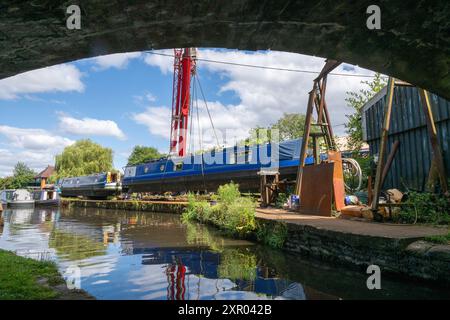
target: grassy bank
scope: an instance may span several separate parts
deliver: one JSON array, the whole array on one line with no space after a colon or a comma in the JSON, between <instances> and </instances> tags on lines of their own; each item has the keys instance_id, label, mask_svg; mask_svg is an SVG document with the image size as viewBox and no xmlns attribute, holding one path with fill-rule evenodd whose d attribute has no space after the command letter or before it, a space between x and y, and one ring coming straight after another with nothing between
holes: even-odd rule
<instances>
[{"instance_id":1,"label":"grassy bank","mask_svg":"<svg viewBox=\"0 0 450 320\"><path fill-rule=\"evenodd\" d=\"M255 216L256 202L252 199L247 197L243 197L239 191L237 184L229 183L219 187L217 194L211 202L198 198L191 193L188 198L188 204L182 216L182 220L186 221L190 221L194 220L199 222L213 225L234 237L247 238L252 238L264 243L273 247L279 248L283 246L287 235L287 231L285 225L273 227L257 222Z\"/></svg>"},{"instance_id":2,"label":"grassy bank","mask_svg":"<svg viewBox=\"0 0 450 320\"><path fill-rule=\"evenodd\" d=\"M66 289L65 282L59 273L55 264L50 262L42 262L18 256L11 252L0 250L0 300L8 299L19 300L67 299L82 299L91 298L86 294L79 291L70 291Z\"/></svg>"}]
</instances>

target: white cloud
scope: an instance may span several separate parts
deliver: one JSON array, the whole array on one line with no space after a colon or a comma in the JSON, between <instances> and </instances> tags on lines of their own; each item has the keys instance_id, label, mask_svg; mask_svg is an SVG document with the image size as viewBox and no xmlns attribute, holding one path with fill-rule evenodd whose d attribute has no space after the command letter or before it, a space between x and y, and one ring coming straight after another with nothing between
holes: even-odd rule
<instances>
[{"instance_id":1,"label":"white cloud","mask_svg":"<svg viewBox=\"0 0 450 320\"><path fill-rule=\"evenodd\" d=\"M84 85L81 80L82 74L80 70L71 64L62 64L30 71L11 77L0 80L0 99L15 99L23 95L48 92L67 92L71 91L84 92Z\"/></svg>"},{"instance_id":2,"label":"white cloud","mask_svg":"<svg viewBox=\"0 0 450 320\"><path fill-rule=\"evenodd\" d=\"M60 114L59 119L59 125L62 130L67 133L86 136L86 135L109 136L115 137L121 140L125 140L126 139L125 135L115 122L111 120L102 120L90 118L77 119L67 115Z\"/></svg>"},{"instance_id":3,"label":"white cloud","mask_svg":"<svg viewBox=\"0 0 450 320\"><path fill-rule=\"evenodd\" d=\"M75 142L65 137L55 135L43 129L27 129L1 125L0 128L0 135L4 136L8 142L6 148L0 148L0 176L10 175L15 164L19 161L23 161L31 168L37 171L44 169L48 165L54 164L54 159L55 155L61 152L67 146Z\"/></svg>"},{"instance_id":4,"label":"white cloud","mask_svg":"<svg viewBox=\"0 0 450 320\"><path fill-rule=\"evenodd\" d=\"M136 123L141 124L147 126L150 133L156 135L169 139L170 133L170 127L171 111L168 107L162 106L156 106L154 107L148 107L144 112L140 113L135 113L131 115L131 119L133 119Z\"/></svg>"},{"instance_id":5,"label":"white cloud","mask_svg":"<svg viewBox=\"0 0 450 320\"><path fill-rule=\"evenodd\" d=\"M130 60L137 58L141 56L141 52L131 52L129 53L120 53L101 56L94 58L93 57L93 61L96 65L92 68L95 70L104 70L110 68L122 69L126 68Z\"/></svg>"},{"instance_id":6,"label":"white cloud","mask_svg":"<svg viewBox=\"0 0 450 320\"><path fill-rule=\"evenodd\" d=\"M2 125L0 128L0 134L5 136L10 142L14 147L22 148L32 150L47 150L52 149L56 146L60 146L64 147L69 145L73 143L73 141L67 138L51 134L51 133L45 130L41 129L26 129Z\"/></svg>"},{"instance_id":7,"label":"white cloud","mask_svg":"<svg viewBox=\"0 0 450 320\"><path fill-rule=\"evenodd\" d=\"M144 55L144 62L149 65L152 66L160 68L161 72L165 75L169 73L173 72L173 59L174 58L165 56L154 54L148 53ZM173 55L173 52L174 53L172 49L167 49L163 50L158 50L154 52L157 53L161 53L167 55Z\"/></svg>"},{"instance_id":8,"label":"white cloud","mask_svg":"<svg viewBox=\"0 0 450 320\"><path fill-rule=\"evenodd\" d=\"M145 94L141 95L135 95L134 94L133 99L136 104L141 104L150 102L154 102L158 99L157 98L154 94L150 92L146 92Z\"/></svg>"},{"instance_id":9,"label":"white cloud","mask_svg":"<svg viewBox=\"0 0 450 320\"><path fill-rule=\"evenodd\" d=\"M245 132L257 125L266 126L272 124L285 113L305 113L308 97L308 93L312 88L313 80L318 74L290 72L213 63L199 60L197 64L201 83L204 83L206 78L201 78L205 70L218 74L226 81L220 89L219 93L232 92L240 99L238 104L224 106L217 102L215 106L210 102L212 109L217 108L211 112L214 122L221 123L217 127L245 128ZM203 59L254 65L292 69L320 71L324 65L326 59L292 53L271 51L248 52L229 50L200 49L197 54L198 58ZM368 79L357 77L345 77L329 75L328 80L326 97L332 123L335 127L335 133L344 134L345 127L341 125L346 122L345 114L349 114L353 111L345 105L345 92L363 88L359 81ZM163 74L171 73L173 66L173 58L169 57L147 54L144 59L147 64L159 67ZM147 124L152 127L151 132L158 131L161 136L162 130L158 130L162 115L147 111L138 118L144 119ZM370 75L374 72L346 64L342 64L334 72L338 73ZM174 54L169 50L164 50L163 53ZM169 117L170 113L168 108L164 113ZM166 118L166 126L171 118ZM158 122L158 126L154 126L154 122Z\"/></svg>"}]
</instances>

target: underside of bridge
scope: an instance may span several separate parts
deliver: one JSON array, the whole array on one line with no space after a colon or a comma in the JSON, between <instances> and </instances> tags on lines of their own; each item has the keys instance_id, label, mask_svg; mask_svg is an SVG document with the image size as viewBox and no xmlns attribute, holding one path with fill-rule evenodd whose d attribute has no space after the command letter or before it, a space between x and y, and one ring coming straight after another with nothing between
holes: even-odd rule
<instances>
[{"instance_id":1,"label":"underside of bridge","mask_svg":"<svg viewBox=\"0 0 450 320\"><path fill-rule=\"evenodd\" d=\"M448 0L437 1L373 0L344 1L234 0L204 0L178 1L174 0L96 1L27 1L3 0L0 5L0 79L29 70L84 58L114 53L178 47L215 47L252 50L266 49L293 52L330 58L357 65L390 75L423 87L446 98L450 98L450 5ZM69 30L66 26L66 8L73 3L81 7L81 30ZM367 15L366 10L370 4L377 4L381 9L381 30L369 30L366 26Z\"/></svg>"}]
</instances>

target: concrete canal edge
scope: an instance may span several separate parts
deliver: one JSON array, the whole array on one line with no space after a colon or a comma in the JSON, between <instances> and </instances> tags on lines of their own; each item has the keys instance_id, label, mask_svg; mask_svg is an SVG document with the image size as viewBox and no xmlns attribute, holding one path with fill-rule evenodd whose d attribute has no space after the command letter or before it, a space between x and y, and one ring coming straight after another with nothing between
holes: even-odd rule
<instances>
[{"instance_id":1,"label":"concrete canal edge","mask_svg":"<svg viewBox=\"0 0 450 320\"><path fill-rule=\"evenodd\" d=\"M354 267L365 268L370 265L378 265L382 271L407 277L437 282L441 284L450 284L450 245L440 245L424 241L425 237L447 234L449 229L424 226L389 225L370 222L350 221L350 220L290 214L271 214L262 210L257 210L256 218L259 224L265 225L269 231L277 226L287 229L287 235L282 249L287 251L309 256L330 262L337 263ZM161 201L104 201L69 199L62 199L62 205L73 207L130 210L181 214L186 206L187 202Z\"/></svg>"}]
</instances>

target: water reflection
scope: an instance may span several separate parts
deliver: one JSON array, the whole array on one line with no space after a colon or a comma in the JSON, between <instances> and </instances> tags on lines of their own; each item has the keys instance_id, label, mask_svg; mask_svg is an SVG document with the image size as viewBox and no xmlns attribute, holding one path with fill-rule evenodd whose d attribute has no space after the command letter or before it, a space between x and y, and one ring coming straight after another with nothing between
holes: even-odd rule
<instances>
[{"instance_id":1,"label":"water reflection","mask_svg":"<svg viewBox=\"0 0 450 320\"><path fill-rule=\"evenodd\" d=\"M0 248L16 251L20 255L39 259L56 261L62 273L69 267L79 267L81 271L81 287L99 299L165 299L170 300L193 299L290 299L385 298L449 298L449 293L443 289L383 278L383 291L370 291L365 287L366 273L352 271L308 260L260 246L250 242L223 237L214 229L194 223L182 224L178 215L87 209L59 209L31 210L7 210L3 213L4 227L0 231Z\"/></svg>"}]
</instances>

